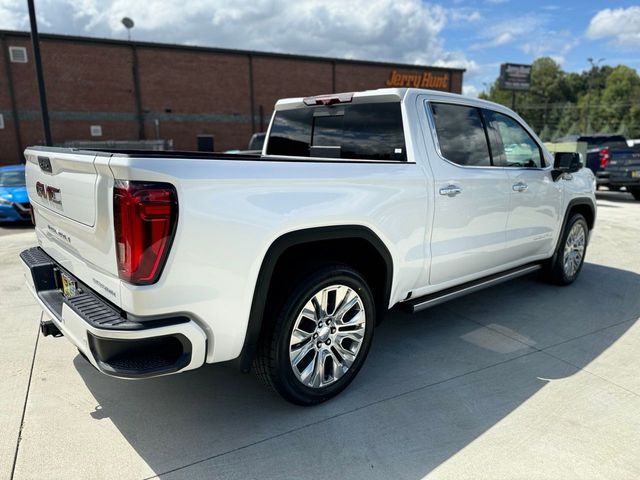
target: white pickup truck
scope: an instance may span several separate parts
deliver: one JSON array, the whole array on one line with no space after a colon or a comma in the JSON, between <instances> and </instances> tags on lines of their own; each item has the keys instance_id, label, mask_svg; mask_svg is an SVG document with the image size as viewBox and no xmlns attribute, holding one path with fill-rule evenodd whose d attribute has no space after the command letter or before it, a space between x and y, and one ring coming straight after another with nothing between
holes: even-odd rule
<instances>
[{"instance_id":1,"label":"white pickup truck","mask_svg":"<svg viewBox=\"0 0 640 480\"><path fill-rule=\"evenodd\" d=\"M535 134L516 114L503 106L461 96L416 89L386 89L353 93L278 100L261 156L193 153L189 152L89 151L35 146L26 150L26 175L39 245L21 253L28 284L45 313L42 333L66 336L99 371L119 378L142 378L196 369L204 364L236 359L243 372L254 366L258 376L288 400L303 405L317 404L337 394L353 380L367 356L375 327L387 309L399 304L414 312L473 291L540 269L545 278L559 285L572 283L579 274L596 214L594 174L583 167L577 154L549 154Z\"/></svg>"}]
</instances>

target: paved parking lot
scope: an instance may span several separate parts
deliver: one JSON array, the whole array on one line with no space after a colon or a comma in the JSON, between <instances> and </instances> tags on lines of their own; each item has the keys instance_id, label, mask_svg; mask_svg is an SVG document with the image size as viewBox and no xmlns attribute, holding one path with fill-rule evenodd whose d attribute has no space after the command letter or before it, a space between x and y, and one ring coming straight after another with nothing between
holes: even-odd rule
<instances>
[{"instance_id":1,"label":"paved parking lot","mask_svg":"<svg viewBox=\"0 0 640 480\"><path fill-rule=\"evenodd\" d=\"M574 285L564 288L552 287L528 276L412 316L394 310L378 331L367 363L351 387L335 400L315 408L295 407L262 388L252 375L239 375L231 365L212 365L182 375L142 381L120 381L98 374L66 340L38 337L39 310L23 286L17 253L35 241L32 230L23 228L0 229L0 325L3 331L0 341L0 478L158 478L169 479L194 478L474 478L563 478L640 479L640 204L625 193L600 192L598 219L582 275Z\"/></svg>"}]
</instances>

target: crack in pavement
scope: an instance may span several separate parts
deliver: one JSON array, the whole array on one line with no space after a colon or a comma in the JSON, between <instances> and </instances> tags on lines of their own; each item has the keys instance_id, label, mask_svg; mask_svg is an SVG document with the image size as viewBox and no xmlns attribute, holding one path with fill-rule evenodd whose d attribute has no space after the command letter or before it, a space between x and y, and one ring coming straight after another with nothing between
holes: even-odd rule
<instances>
[{"instance_id":1,"label":"crack in pavement","mask_svg":"<svg viewBox=\"0 0 640 480\"><path fill-rule=\"evenodd\" d=\"M10 476L10 480L14 479L15 472L22 435L25 419L27 405L29 396L36 356L40 335L40 323L38 326L35 342L31 364L25 396L20 423L18 434L16 442L16 447ZM42 322L42 312L40 320Z\"/></svg>"}]
</instances>

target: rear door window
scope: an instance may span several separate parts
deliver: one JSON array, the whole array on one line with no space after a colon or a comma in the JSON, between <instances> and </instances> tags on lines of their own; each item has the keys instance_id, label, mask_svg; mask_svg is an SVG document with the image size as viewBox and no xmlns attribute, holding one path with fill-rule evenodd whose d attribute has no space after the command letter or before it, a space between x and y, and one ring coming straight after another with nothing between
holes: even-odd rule
<instances>
[{"instance_id":1,"label":"rear door window","mask_svg":"<svg viewBox=\"0 0 640 480\"><path fill-rule=\"evenodd\" d=\"M306 107L276 112L267 145L267 154L289 156L375 160L393 160L402 161L406 160L406 150L400 102L387 103L343 104L332 106Z\"/></svg>"},{"instance_id":2,"label":"rear door window","mask_svg":"<svg viewBox=\"0 0 640 480\"><path fill-rule=\"evenodd\" d=\"M440 103L430 103L433 116L439 145L442 156L453 163L463 166L491 166L490 153L487 138L479 109L475 107L460 105Z\"/></svg>"}]
</instances>

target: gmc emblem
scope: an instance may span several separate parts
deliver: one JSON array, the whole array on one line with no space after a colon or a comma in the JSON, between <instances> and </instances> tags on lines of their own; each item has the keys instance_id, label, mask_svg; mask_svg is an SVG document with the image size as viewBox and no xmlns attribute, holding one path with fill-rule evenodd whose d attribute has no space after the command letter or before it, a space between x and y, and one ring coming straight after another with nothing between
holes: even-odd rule
<instances>
[{"instance_id":1,"label":"gmc emblem","mask_svg":"<svg viewBox=\"0 0 640 480\"><path fill-rule=\"evenodd\" d=\"M52 168L50 160L48 157L40 156L38 156L38 162L41 169L43 171L50 173L52 173Z\"/></svg>"},{"instance_id":2,"label":"gmc emblem","mask_svg":"<svg viewBox=\"0 0 640 480\"><path fill-rule=\"evenodd\" d=\"M62 205L61 193L60 189L50 186L45 185L40 182L36 182L36 192L38 196L44 199L57 204Z\"/></svg>"}]
</instances>

